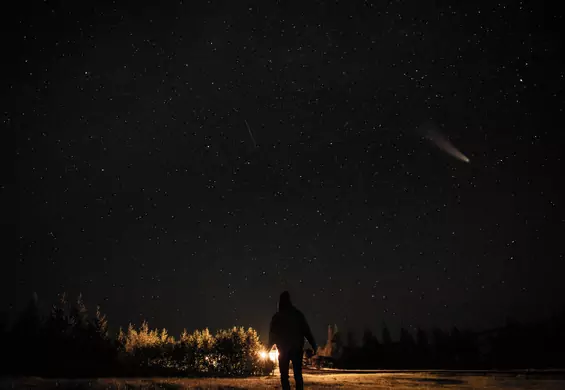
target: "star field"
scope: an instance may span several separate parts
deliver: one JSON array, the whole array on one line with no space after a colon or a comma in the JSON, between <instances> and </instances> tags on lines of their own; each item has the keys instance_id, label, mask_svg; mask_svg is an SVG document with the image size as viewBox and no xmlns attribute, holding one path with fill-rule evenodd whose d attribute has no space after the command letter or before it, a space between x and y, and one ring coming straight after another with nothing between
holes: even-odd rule
<instances>
[{"instance_id":1,"label":"star field","mask_svg":"<svg viewBox=\"0 0 565 390\"><path fill-rule=\"evenodd\" d=\"M329 323L360 332L365 327L432 326L491 327L502 323L507 315L523 319L547 316L563 304L563 193L560 179L564 73L559 27L563 16L546 5L518 1L451 4L446 1L180 1L151 6L125 2L32 2L11 17L9 69L2 74L3 128L16 140L5 145L15 164L2 181L1 194L17 250L4 259L2 307L17 311L35 290L44 304L51 304L59 292L83 293L87 305L101 304L113 327L148 318L150 324L177 333L184 328L254 326L264 337L280 291L288 288L320 339ZM416 128L430 120L470 159L470 165L454 159L423 140Z\"/></svg>"}]
</instances>

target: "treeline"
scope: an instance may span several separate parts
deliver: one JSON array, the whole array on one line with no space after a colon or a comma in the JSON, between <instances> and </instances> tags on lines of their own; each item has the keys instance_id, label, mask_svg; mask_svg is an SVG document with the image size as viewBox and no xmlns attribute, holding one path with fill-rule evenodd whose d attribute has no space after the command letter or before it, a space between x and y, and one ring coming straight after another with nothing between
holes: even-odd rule
<instances>
[{"instance_id":1,"label":"treeline","mask_svg":"<svg viewBox=\"0 0 565 390\"><path fill-rule=\"evenodd\" d=\"M113 338L108 331L108 320L98 307L91 315L80 296L71 304L64 294L47 315L40 313L36 294L33 299L13 323L9 324L6 316L0 318L0 339L3 361L0 367L0 374L69 377L134 376L158 376L165 375L188 376L237 376L264 375L274 370L271 362L260 358L259 353L263 347L255 330L239 328L220 330L213 334L207 329L190 333L184 330L178 339L169 335L166 329L151 329L146 321L136 328L131 324L126 330L120 329Z\"/></svg>"},{"instance_id":2,"label":"treeline","mask_svg":"<svg viewBox=\"0 0 565 390\"><path fill-rule=\"evenodd\" d=\"M435 329L430 332L420 329L413 333L401 328L399 339L392 341L389 330L385 326L379 340L369 329L365 331L360 343L356 343L352 334L348 333L343 341L339 332L333 336L332 349L340 351L334 359L334 365L339 368L360 369L512 369L530 369L565 368L565 315L561 314L547 321L529 324L525 324L509 320L504 327L483 332L461 331L455 327L448 331Z\"/></svg>"}]
</instances>

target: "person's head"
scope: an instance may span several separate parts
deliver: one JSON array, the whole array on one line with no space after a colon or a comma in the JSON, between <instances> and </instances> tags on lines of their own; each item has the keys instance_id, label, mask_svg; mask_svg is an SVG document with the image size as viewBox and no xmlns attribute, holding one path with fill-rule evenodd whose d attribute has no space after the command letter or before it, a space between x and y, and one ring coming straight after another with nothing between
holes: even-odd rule
<instances>
[{"instance_id":1,"label":"person's head","mask_svg":"<svg viewBox=\"0 0 565 390\"><path fill-rule=\"evenodd\" d=\"M285 291L281 293L279 299L279 303L278 307L279 311L282 310L286 309L291 307L292 305L289 292L287 291Z\"/></svg>"}]
</instances>

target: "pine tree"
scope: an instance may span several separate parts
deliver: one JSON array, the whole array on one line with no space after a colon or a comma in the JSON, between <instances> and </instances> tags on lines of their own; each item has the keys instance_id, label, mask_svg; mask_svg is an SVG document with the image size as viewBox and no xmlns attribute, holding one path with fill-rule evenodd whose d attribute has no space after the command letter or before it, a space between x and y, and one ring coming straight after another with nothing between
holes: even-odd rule
<instances>
[{"instance_id":1,"label":"pine tree","mask_svg":"<svg viewBox=\"0 0 565 390\"><path fill-rule=\"evenodd\" d=\"M82 294L79 294L75 303L71 308L70 312L70 316L71 324L76 328L82 330L86 330L88 327L88 312L84 303L83 299Z\"/></svg>"},{"instance_id":2,"label":"pine tree","mask_svg":"<svg viewBox=\"0 0 565 390\"><path fill-rule=\"evenodd\" d=\"M261 362L259 359L259 353L263 347L260 341L259 336L253 328L249 327L245 333L245 352L244 350L245 367L244 369L245 373L250 375L258 373L261 369Z\"/></svg>"},{"instance_id":3,"label":"pine tree","mask_svg":"<svg viewBox=\"0 0 565 390\"><path fill-rule=\"evenodd\" d=\"M354 333L353 331L349 330L347 333L347 346L350 348L356 348L357 346Z\"/></svg>"},{"instance_id":4,"label":"pine tree","mask_svg":"<svg viewBox=\"0 0 565 390\"><path fill-rule=\"evenodd\" d=\"M428 339L427 334L424 329L418 328L417 332L416 341L417 344L419 348L423 349L428 347Z\"/></svg>"},{"instance_id":5,"label":"pine tree","mask_svg":"<svg viewBox=\"0 0 565 390\"><path fill-rule=\"evenodd\" d=\"M14 328L18 331L24 332L28 335L36 334L39 330L42 321L38 305L38 298L37 293L34 292L28 304L17 320Z\"/></svg>"},{"instance_id":6,"label":"pine tree","mask_svg":"<svg viewBox=\"0 0 565 390\"><path fill-rule=\"evenodd\" d=\"M460 330L454 325L449 334L449 358L451 365L455 366L459 363L462 358L462 342Z\"/></svg>"},{"instance_id":7,"label":"pine tree","mask_svg":"<svg viewBox=\"0 0 565 390\"><path fill-rule=\"evenodd\" d=\"M132 353L137 346L138 342L138 334L133 325L133 324L129 323L127 332L125 333L124 338L123 347L124 351L128 353Z\"/></svg>"},{"instance_id":8,"label":"pine tree","mask_svg":"<svg viewBox=\"0 0 565 390\"><path fill-rule=\"evenodd\" d=\"M376 336L375 337L370 329L365 329L363 334L362 341L362 347L365 349L369 350L373 350L377 348L378 347L379 341Z\"/></svg>"},{"instance_id":9,"label":"pine tree","mask_svg":"<svg viewBox=\"0 0 565 390\"><path fill-rule=\"evenodd\" d=\"M189 339L189 335L190 336L186 329L185 327L181 333L179 341L181 343L188 343Z\"/></svg>"},{"instance_id":10,"label":"pine tree","mask_svg":"<svg viewBox=\"0 0 565 390\"><path fill-rule=\"evenodd\" d=\"M0 312L0 343L5 349L8 345L9 338L8 337L8 317L6 312ZM0 377L8 373L8 367L6 367L6 364L0 364ZM8 353L11 351L2 351L3 357L2 355L3 362L6 357L7 356L3 355Z\"/></svg>"},{"instance_id":11,"label":"pine tree","mask_svg":"<svg viewBox=\"0 0 565 390\"><path fill-rule=\"evenodd\" d=\"M362 340L362 345L364 348L368 348L369 347L373 337L372 331L370 329L366 328L363 333Z\"/></svg>"},{"instance_id":12,"label":"pine tree","mask_svg":"<svg viewBox=\"0 0 565 390\"><path fill-rule=\"evenodd\" d=\"M101 313L100 306L97 306L96 311L95 317L93 321L94 330L102 339L107 340L108 338L108 323L106 315Z\"/></svg>"},{"instance_id":13,"label":"pine tree","mask_svg":"<svg viewBox=\"0 0 565 390\"><path fill-rule=\"evenodd\" d=\"M336 359L337 359L342 355L343 351L343 342L341 332L339 332L337 325L334 324L334 330L331 342L331 352L330 356Z\"/></svg>"},{"instance_id":14,"label":"pine tree","mask_svg":"<svg viewBox=\"0 0 565 390\"><path fill-rule=\"evenodd\" d=\"M120 326L117 334L116 337L116 344L118 351L124 351L126 347L127 340L127 336L121 327Z\"/></svg>"},{"instance_id":15,"label":"pine tree","mask_svg":"<svg viewBox=\"0 0 565 390\"><path fill-rule=\"evenodd\" d=\"M7 348L12 356L10 363L16 365L13 368L23 373L34 373L40 366L39 354L45 349L39 344L41 340L40 336L40 332L42 328L42 319L39 311L37 294L34 292L32 297L28 304L17 319L11 331Z\"/></svg>"},{"instance_id":16,"label":"pine tree","mask_svg":"<svg viewBox=\"0 0 565 390\"><path fill-rule=\"evenodd\" d=\"M426 331L420 328L418 328L416 337L417 359L418 364L420 368L425 368L429 367L429 346L428 337Z\"/></svg>"},{"instance_id":17,"label":"pine tree","mask_svg":"<svg viewBox=\"0 0 565 390\"><path fill-rule=\"evenodd\" d=\"M403 345L407 346L411 346L415 344L414 341L412 334L402 327L400 333L400 343Z\"/></svg>"},{"instance_id":18,"label":"pine tree","mask_svg":"<svg viewBox=\"0 0 565 390\"><path fill-rule=\"evenodd\" d=\"M57 324L58 330L62 333L66 332L69 324L69 316L68 303L66 299L66 293L60 294L58 303L53 304L51 312L51 320Z\"/></svg>"},{"instance_id":19,"label":"pine tree","mask_svg":"<svg viewBox=\"0 0 565 390\"><path fill-rule=\"evenodd\" d=\"M446 362L448 362L447 339L445 332L439 328L434 328L432 332L433 336L434 363L436 366L436 368L444 367Z\"/></svg>"},{"instance_id":20,"label":"pine tree","mask_svg":"<svg viewBox=\"0 0 565 390\"><path fill-rule=\"evenodd\" d=\"M165 344L169 342L170 340L170 336L169 338L168 331L167 332L166 328L163 328L159 336L160 342L161 344Z\"/></svg>"},{"instance_id":21,"label":"pine tree","mask_svg":"<svg viewBox=\"0 0 565 390\"><path fill-rule=\"evenodd\" d=\"M413 368L414 364L414 357L415 343L412 334L406 329L402 327L400 331L400 338L399 343L400 348L398 352L400 358L399 363L405 368Z\"/></svg>"},{"instance_id":22,"label":"pine tree","mask_svg":"<svg viewBox=\"0 0 565 390\"><path fill-rule=\"evenodd\" d=\"M387 323L383 323L382 336L382 342L384 345L388 345L392 344L392 340L391 337L390 332L386 324Z\"/></svg>"}]
</instances>

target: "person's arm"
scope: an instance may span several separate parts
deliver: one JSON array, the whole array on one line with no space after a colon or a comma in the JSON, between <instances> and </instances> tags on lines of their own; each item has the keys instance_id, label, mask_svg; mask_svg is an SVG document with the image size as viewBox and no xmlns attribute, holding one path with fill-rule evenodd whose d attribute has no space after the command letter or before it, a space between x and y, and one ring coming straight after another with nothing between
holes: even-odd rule
<instances>
[{"instance_id":1,"label":"person's arm","mask_svg":"<svg viewBox=\"0 0 565 390\"><path fill-rule=\"evenodd\" d=\"M317 345L314 338L308 323L304 315L302 313L303 331L304 335L314 350L314 354L318 353L317 352Z\"/></svg>"},{"instance_id":2,"label":"person's arm","mask_svg":"<svg viewBox=\"0 0 565 390\"><path fill-rule=\"evenodd\" d=\"M276 315L272 317L270 324L269 335L269 339L267 349L270 350L275 343L276 345L276 330L275 326Z\"/></svg>"}]
</instances>

